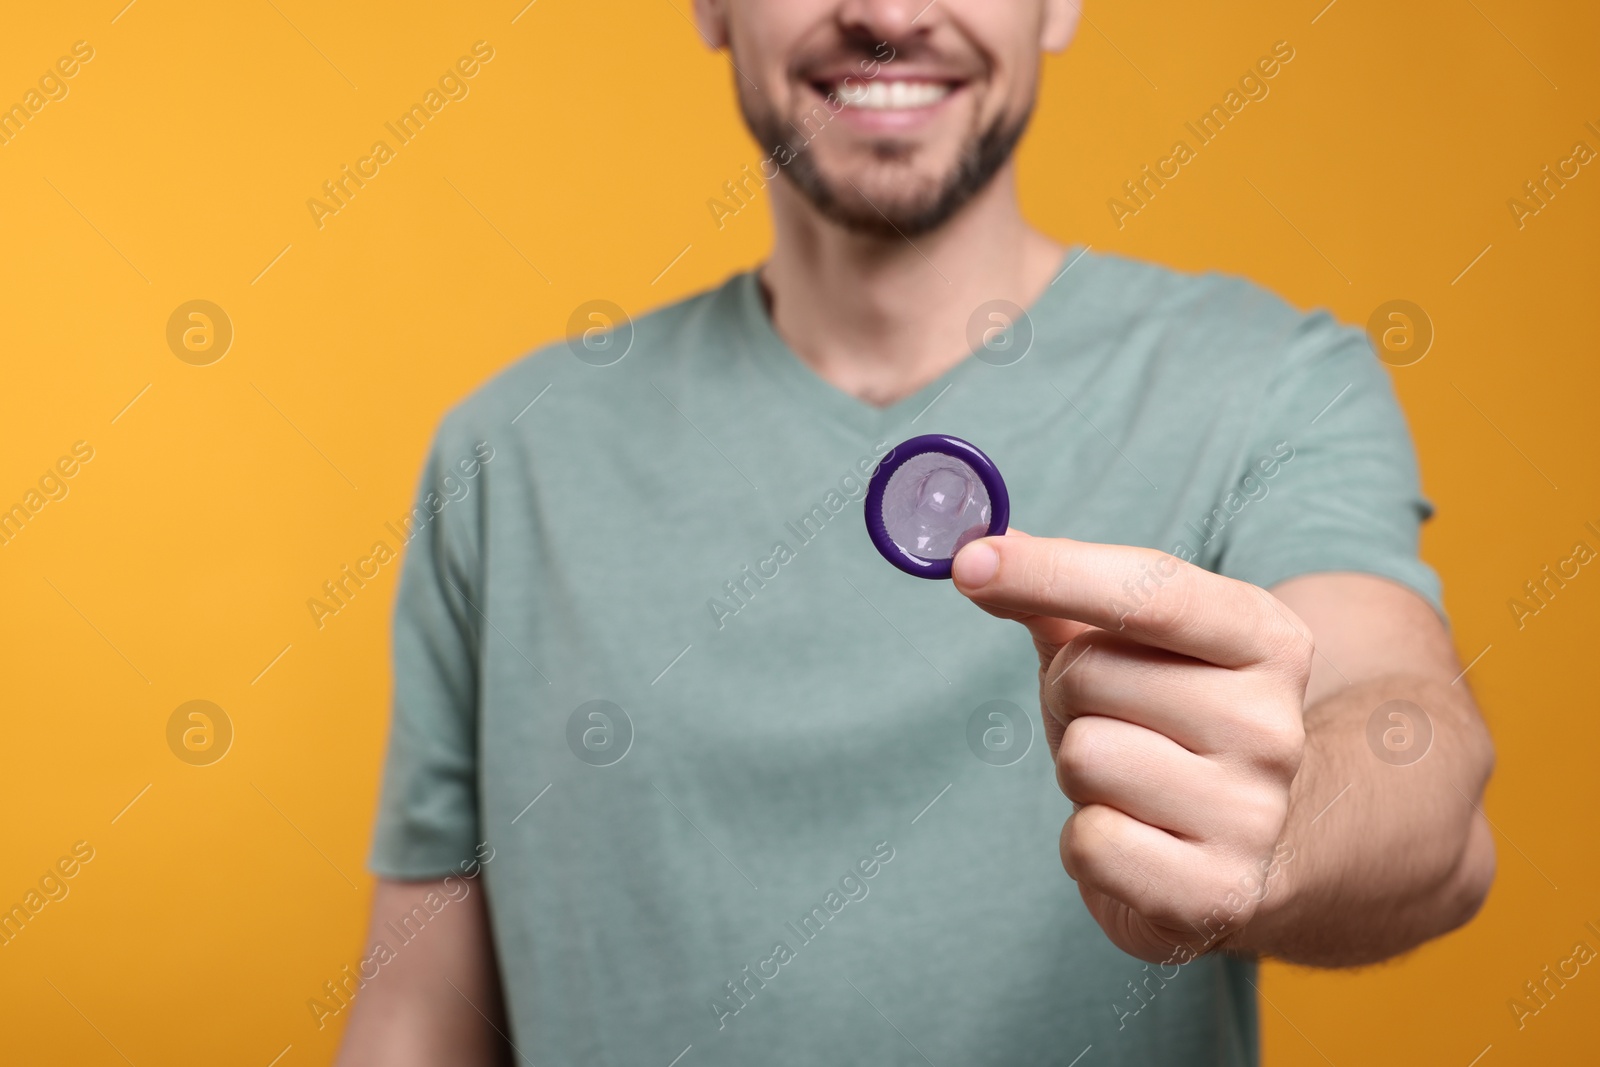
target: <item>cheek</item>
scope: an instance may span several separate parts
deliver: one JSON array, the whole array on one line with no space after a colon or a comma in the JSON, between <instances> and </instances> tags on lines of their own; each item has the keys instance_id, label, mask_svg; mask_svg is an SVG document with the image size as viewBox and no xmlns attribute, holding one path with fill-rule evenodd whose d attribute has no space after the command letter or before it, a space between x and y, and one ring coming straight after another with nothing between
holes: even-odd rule
<instances>
[{"instance_id":1,"label":"cheek","mask_svg":"<svg viewBox=\"0 0 1600 1067\"><path fill-rule=\"evenodd\" d=\"M974 130L983 130L1001 120L1011 125L1022 120L1028 113L1034 101L1039 70L1039 55L1031 48L1016 47L1007 52L1001 52L982 77L969 85L966 95L972 96L975 107L972 123Z\"/></svg>"},{"instance_id":2,"label":"cheek","mask_svg":"<svg viewBox=\"0 0 1600 1067\"><path fill-rule=\"evenodd\" d=\"M763 4L759 18L736 19L729 42L733 60L744 73L761 87L762 95L769 95L771 105L779 105L789 97L789 70L791 61L815 47L805 41L808 35L798 17L806 4ZM744 77L734 73L741 93L756 93Z\"/></svg>"}]
</instances>

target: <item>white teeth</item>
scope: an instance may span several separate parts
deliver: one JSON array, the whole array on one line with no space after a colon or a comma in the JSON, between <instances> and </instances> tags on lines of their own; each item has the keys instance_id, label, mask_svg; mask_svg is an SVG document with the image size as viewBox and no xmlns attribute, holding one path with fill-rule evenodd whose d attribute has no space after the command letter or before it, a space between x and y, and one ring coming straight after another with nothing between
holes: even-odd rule
<instances>
[{"instance_id":1,"label":"white teeth","mask_svg":"<svg viewBox=\"0 0 1600 1067\"><path fill-rule=\"evenodd\" d=\"M836 94L847 106L872 110L911 109L932 106L950 93L950 86L946 83L897 80L876 80L847 86L843 81L834 87Z\"/></svg>"}]
</instances>

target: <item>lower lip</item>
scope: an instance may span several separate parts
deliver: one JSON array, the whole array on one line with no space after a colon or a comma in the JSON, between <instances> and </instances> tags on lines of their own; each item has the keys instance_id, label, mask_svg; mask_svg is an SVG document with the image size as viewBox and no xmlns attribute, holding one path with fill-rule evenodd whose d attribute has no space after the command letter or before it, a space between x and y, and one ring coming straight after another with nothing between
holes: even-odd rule
<instances>
[{"instance_id":1,"label":"lower lip","mask_svg":"<svg viewBox=\"0 0 1600 1067\"><path fill-rule=\"evenodd\" d=\"M930 105L914 108L870 109L845 105L835 115L854 129L870 134L902 134L916 132L929 124L964 90L965 86L955 86L943 97ZM809 93L816 95L816 88L808 86Z\"/></svg>"}]
</instances>

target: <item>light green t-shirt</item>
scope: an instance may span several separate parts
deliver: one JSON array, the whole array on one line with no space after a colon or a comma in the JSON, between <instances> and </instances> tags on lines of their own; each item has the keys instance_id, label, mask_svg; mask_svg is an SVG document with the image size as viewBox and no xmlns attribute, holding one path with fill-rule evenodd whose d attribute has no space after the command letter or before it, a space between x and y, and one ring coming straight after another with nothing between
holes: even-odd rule
<instances>
[{"instance_id":1,"label":"light green t-shirt","mask_svg":"<svg viewBox=\"0 0 1600 1067\"><path fill-rule=\"evenodd\" d=\"M514 1044L534 1064L907 1064L1254 1064L1258 1057L1254 965L1211 954L1179 968L1148 967L1111 946L1059 863L1058 834L1072 807L1057 789L1039 721L1036 654L1022 627L983 614L946 583L908 577L875 554L859 503L875 459L905 437L941 431L969 439L993 457L1009 485L1013 524L1035 535L1152 546L1265 587L1306 572L1353 569L1396 580L1439 607L1438 579L1417 557L1419 525L1428 515L1404 418L1364 335L1322 313L1303 315L1253 284L1213 273L1197 276L1074 249L1066 269L987 359L969 358L909 398L881 410L837 390L806 368L773 331L753 274L640 319L583 361L561 343L514 364L447 416L437 434L408 539L395 619L394 715L371 869L393 879L439 878L489 855L470 891L486 890Z\"/></svg>"}]
</instances>

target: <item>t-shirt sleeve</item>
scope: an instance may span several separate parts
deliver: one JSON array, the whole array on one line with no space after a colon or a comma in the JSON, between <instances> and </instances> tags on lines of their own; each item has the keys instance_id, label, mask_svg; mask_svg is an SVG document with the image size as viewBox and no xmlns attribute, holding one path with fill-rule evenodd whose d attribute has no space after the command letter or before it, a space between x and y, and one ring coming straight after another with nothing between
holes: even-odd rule
<instances>
[{"instance_id":1,"label":"t-shirt sleeve","mask_svg":"<svg viewBox=\"0 0 1600 1067\"><path fill-rule=\"evenodd\" d=\"M1419 556L1420 527L1434 511L1422 493L1414 447L1386 368L1377 359L1364 333L1321 312L1303 318L1291 337L1275 377L1264 396L1259 423L1240 483L1241 496L1250 501L1226 530L1218 571L1266 588L1301 574L1336 571L1364 572L1392 580L1420 594L1444 618L1440 578Z\"/></svg>"},{"instance_id":2,"label":"t-shirt sleeve","mask_svg":"<svg viewBox=\"0 0 1600 1067\"><path fill-rule=\"evenodd\" d=\"M478 552L477 498L453 499L465 482L451 464L456 461L442 429L431 449L413 509L404 524L393 524L407 539L393 622L393 690L391 722L381 796L368 867L379 876L398 879L429 879L447 875L472 856L479 839L477 792L478 749L477 676L479 635ZM471 447L461 457L471 462Z\"/></svg>"}]
</instances>

